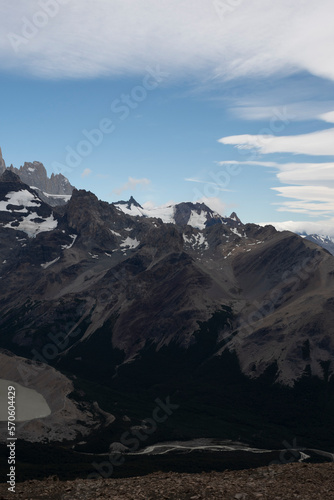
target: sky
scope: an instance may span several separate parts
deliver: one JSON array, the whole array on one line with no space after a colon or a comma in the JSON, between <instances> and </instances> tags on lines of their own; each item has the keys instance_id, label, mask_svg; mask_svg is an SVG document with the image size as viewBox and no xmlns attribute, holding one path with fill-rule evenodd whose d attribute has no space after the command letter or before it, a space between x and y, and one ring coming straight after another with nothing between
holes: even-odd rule
<instances>
[{"instance_id":1,"label":"sky","mask_svg":"<svg viewBox=\"0 0 334 500\"><path fill-rule=\"evenodd\" d=\"M18 0L0 4L0 106L1 111L0 144L6 164L18 167L25 162L41 161L49 173L63 173L76 188L91 190L101 199L110 202L134 196L145 207L184 201L203 201L223 215L236 211L243 222L275 223L277 227L303 232L334 235L334 31L332 26L334 3L330 0L179 0Z\"/></svg>"}]
</instances>

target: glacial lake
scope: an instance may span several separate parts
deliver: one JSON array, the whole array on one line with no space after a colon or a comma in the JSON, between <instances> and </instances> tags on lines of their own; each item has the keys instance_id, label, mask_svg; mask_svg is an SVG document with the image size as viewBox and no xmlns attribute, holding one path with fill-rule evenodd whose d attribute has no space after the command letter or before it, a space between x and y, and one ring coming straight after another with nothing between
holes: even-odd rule
<instances>
[{"instance_id":1,"label":"glacial lake","mask_svg":"<svg viewBox=\"0 0 334 500\"><path fill-rule=\"evenodd\" d=\"M8 421L8 387L11 386L15 387L15 393L16 421L19 422L45 417L51 414L51 411L44 397L39 393L36 390L27 388L16 382L4 379L0 379L0 421Z\"/></svg>"}]
</instances>

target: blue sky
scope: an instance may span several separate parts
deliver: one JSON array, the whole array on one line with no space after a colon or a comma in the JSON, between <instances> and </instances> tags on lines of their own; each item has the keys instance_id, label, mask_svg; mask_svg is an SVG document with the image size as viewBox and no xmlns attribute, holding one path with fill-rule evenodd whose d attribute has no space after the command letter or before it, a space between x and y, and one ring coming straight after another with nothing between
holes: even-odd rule
<instances>
[{"instance_id":1,"label":"blue sky","mask_svg":"<svg viewBox=\"0 0 334 500\"><path fill-rule=\"evenodd\" d=\"M328 0L316 4L310 0L301 0L293 3L283 0L272 1L269 9L267 0L189 1L121 0L17 0L16 4L0 5L1 146L6 163L18 167L26 161L42 161L50 174L61 172L77 187L91 190L100 198L109 202L134 196L140 203L158 205L170 202L203 200L223 214L235 211L244 222L274 222L293 230L334 234L334 31L332 27L334 4Z\"/></svg>"}]
</instances>

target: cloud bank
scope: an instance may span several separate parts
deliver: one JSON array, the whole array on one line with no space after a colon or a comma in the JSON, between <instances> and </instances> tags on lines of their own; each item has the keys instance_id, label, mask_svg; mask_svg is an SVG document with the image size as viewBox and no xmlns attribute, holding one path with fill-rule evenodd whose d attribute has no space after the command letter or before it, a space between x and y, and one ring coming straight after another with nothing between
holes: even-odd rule
<instances>
[{"instance_id":1,"label":"cloud bank","mask_svg":"<svg viewBox=\"0 0 334 500\"><path fill-rule=\"evenodd\" d=\"M311 234L318 234L334 238L334 220L323 220L314 222L310 221L295 221L273 222L266 222L258 224L263 226L268 224L272 225L279 231L283 231L285 230L297 233L304 234L302 233Z\"/></svg>"},{"instance_id":2,"label":"cloud bank","mask_svg":"<svg viewBox=\"0 0 334 500\"><path fill-rule=\"evenodd\" d=\"M288 0L277 0L268 6L267 0L250 0L244 1L170 0L166 2L151 0L94 0L29 0L17 0L11 3L2 1L0 8L0 64L3 69L28 73L43 78L85 78L143 73L147 65L160 64L161 68L176 77L191 76L228 79L243 76L267 76L278 72L285 75L300 71L306 71L314 75L334 80L334 31L332 25L334 6L332 0L292 2ZM221 6L227 4L229 8L222 11Z\"/></svg>"},{"instance_id":3,"label":"cloud bank","mask_svg":"<svg viewBox=\"0 0 334 500\"><path fill-rule=\"evenodd\" d=\"M283 184L291 184L287 186L272 187L271 189L277 192L278 196L289 199L275 204L278 205L277 212L292 212L312 216L321 216L334 217L334 162L295 162L281 163L270 161L252 159L248 161L236 161L230 162L238 165L261 166L275 169L277 179ZM256 152L255 156L279 153L291 153L295 155L300 154L312 156L334 156L334 127L323 130L305 134L285 136L273 135L251 135L247 134L223 137L218 142L225 145L232 145L240 149L252 150ZM334 123L334 110L318 116L318 119L330 123ZM224 160L221 165L228 163Z\"/></svg>"},{"instance_id":4,"label":"cloud bank","mask_svg":"<svg viewBox=\"0 0 334 500\"><path fill-rule=\"evenodd\" d=\"M334 155L334 128L305 134L289 136L261 135L252 135L246 134L226 137L219 139L219 142L226 145L232 145L236 146L240 149L257 149L261 154L280 153L288 153L320 156L327 155Z\"/></svg>"}]
</instances>

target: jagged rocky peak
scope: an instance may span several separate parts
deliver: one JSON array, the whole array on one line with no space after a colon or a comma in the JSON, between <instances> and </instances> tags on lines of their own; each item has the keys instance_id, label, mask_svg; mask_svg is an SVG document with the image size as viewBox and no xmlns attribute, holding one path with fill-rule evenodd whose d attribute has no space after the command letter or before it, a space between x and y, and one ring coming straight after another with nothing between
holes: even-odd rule
<instances>
[{"instance_id":1,"label":"jagged rocky peak","mask_svg":"<svg viewBox=\"0 0 334 500\"><path fill-rule=\"evenodd\" d=\"M2 151L0 147L0 173L1 173L6 169L6 165L2 155Z\"/></svg>"},{"instance_id":2,"label":"jagged rocky peak","mask_svg":"<svg viewBox=\"0 0 334 500\"><path fill-rule=\"evenodd\" d=\"M8 168L10 170L19 176L22 182L26 184L38 192L39 197L45 202L51 206L64 205L68 202L71 196L74 186L71 185L67 178L60 174L53 174L52 172L50 179L48 176L47 171L42 162L35 161L33 162L26 162L18 169L12 165ZM0 167L0 174L1 172L1 165Z\"/></svg>"},{"instance_id":3,"label":"jagged rocky peak","mask_svg":"<svg viewBox=\"0 0 334 500\"><path fill-rule=\"evenodd\" d=\"M82 189L78 189L74 188L72 194L71 200L71 204L73 204L77 202L77 200L81 200L85 199L87 201L98 203L99 201L96 195L90 191L89 191Z\"/></svg>"},{"instance_id":4,"label":"jagged rocky peak","mask_svg":"<svg viewBox=\"0 0 334 500\"><path fill-rule=\"evenodd\" d=\"M50 178L48 177L46 168L44 167L43 163L36 161L32 162L26 162L18 169L11 167L11 169L21 177L22 181L31 186L36 188L45 193L55 195L71 195L74 188L69 182L68 179L61 174L54 174L52 173Z\"/></svg>"},{"instance_id":5,"label":"jagged rocky peak","mask_svg":"<svg viewBox=\"0 0 334 500\"><path fill-rule=\"evenodd\" d=\"M19 176L12 171L6 168L0 177L0 182L15 182L22 183L22 182Z\"/></svg>"},{"instance_id":6,"label":"jagged rocky peak","mask_svg":"<svg viewBox=\"0 0 334 500\"><path fill-rule=\"evenodd\" d=\"M102 248L107 248L111 241L115 238L109 228L109 224L115 217L119 217L116 208L112 205L106 202L101 201L90 191L74 189L72 196L66 207L65 211L67 222L70 228L83 237L85 241L94 241L95 245L99 246Z\"/></svg>"},{"instance_id":7,"label":"jagged rocky peak","mask_svg":"<svg viewBox=\"0 0 334 500\"><path fill-rule=\"evenodd\" d=\"M118 204L125 205L130 210L132 205L136 207L138 207L142 209L143 207L136 201L132 195L128 201L121 200L114 203L116 205L120 205Z\"/></svg>"},{"instance_id":8,"label":"jagged rocky peak","mask_svg":"<svg viewBox=\"0 0 334 500\"><path fill-rule=\"evenodd\" d=\"M241 223L241 221L237 215L236 212L232 212L230 216L228 217L231 219L237 222Z\"/></svg>"}]
</instances>

